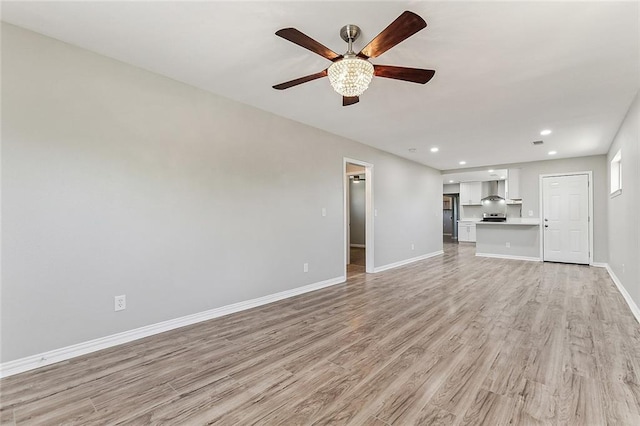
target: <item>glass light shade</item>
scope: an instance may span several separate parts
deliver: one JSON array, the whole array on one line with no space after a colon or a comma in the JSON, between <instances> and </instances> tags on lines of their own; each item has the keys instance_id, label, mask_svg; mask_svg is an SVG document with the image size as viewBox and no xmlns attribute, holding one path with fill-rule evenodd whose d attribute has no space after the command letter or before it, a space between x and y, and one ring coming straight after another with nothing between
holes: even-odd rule
<instances>
[{"instance_id":1,"label":"glass light shade","mask_svg":"<svg viewBox=\"0 0 640 426\"><path fill-rule=\"evenodd\" d=\"M360 58L355 57L353 58L346 58L332 64L328 69L328 78L334 90L344 96L349 97L360 96L368 87L372 79L374 71L373 65L369 62Z\"/></svg>"}]
</instances>

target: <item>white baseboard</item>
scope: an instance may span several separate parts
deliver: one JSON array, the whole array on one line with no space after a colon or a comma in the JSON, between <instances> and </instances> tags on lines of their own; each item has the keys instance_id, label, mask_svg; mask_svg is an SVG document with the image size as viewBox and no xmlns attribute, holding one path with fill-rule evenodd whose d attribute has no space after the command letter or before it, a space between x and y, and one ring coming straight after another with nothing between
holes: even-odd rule
<instances>
[{"instance_id":1,"label":"white baseboard","mask_svg":"<svg viewBox=\"0 0 640 426\"><path fill-rule=\"evenodd\" d=\"M608 264L607 263L597 262L592 262L590 266L594 267L607 268Z\"/></svg>"},{"instance_id":2,"label":"white baseboard","mask_svg":"<svg viewBox=\"0 0 640 426\"><path fill-rule=\"evenodd\" d=\"M393 263L374 268L373 272L376 273L384 271L409 264L415 262L436 256L444 254L443 250L435 252L408 259Z\"/></svg>"},{"instance_id":3,"label":"white baseboard","mask_svg":"<svg viewBox=\"0 0 640 426\"><path fill-rule=\"evenodd\" d=\"M640 323L640 309L633 299L631 297L625 288L622 283L615 274L611 268L609 264L605 264L605 268L621 294L627 303L632 313L638 322Z\"/></svg>"},{"instance_id":4,"label":"white baseboard","mask_svg":"<svg viewBox=\"0 0 640 426\"><path fill-rule=\"evenodd\" d=\"M366 248L366 245L364 244L350 244L350 247L357 248Z\"/></svg>"},{"instance_id":5,"label":"white baseboard","mask_svg":"<svg viewBox=\"0 0 640 426\"><path fill-rule=\"evenodd\" d=\"M479 257L495 258L515 260L528 261L532 261L541 262L542 258L536 257L517 256L511 255L493 254L483 253L476 253L476 256Z\"/></svg>"},{"instance_id":6,"label":"white baseboard","mask_svg":"<svg viewBox=\"0 0 640 426\"><path fill-rule=\"evenodd\" d=\"M347 281L345 276L338 277L289 290L197 313L173 319L100 338L26 357L0 364L0 378L9 376L73 358L79 356L178 328L260 306L341 283Z\"/></svg>"}]
</instances>

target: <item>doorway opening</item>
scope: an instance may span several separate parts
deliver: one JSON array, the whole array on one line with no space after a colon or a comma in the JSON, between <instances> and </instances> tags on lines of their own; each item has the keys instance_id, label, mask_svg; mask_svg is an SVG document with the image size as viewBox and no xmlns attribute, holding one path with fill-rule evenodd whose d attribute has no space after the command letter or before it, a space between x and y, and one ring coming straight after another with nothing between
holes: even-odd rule
<instances>
[{"instance_id":1,"label":"doorway opening","mask_svg":"<svg viewBox=\"0 0 640 426\"><path fill-rule=\"evenodd\" d=\"M593 264L593 212L592 173L588 172L573 173L540 176L540 209L542 213L541 234L541 257L544 261L583 264Z\"/></svg>"},{"instance_id":2,"label":"doorway opening","mask_svg":"<svg viewBox=\"0 0 640 426\"><path fill-rule=\"evenodd\" d=\"M457 226L459 218L459 193L452 193L450 194L443 194L443 242L448 243L458 243L458 226Z\"/></svg>"},{"instance_id":3,"label":"doorway opening","mask_svg":"<svg viewBox=\"0 0 640 426\"><path fill-rule=\"evenodd\" d=\"M372 187L373 165L362 161L344 158L344 198L345 272L346 276L373 272L373 224L372 220L373 212Z\"/></svg>"}]
</instances>

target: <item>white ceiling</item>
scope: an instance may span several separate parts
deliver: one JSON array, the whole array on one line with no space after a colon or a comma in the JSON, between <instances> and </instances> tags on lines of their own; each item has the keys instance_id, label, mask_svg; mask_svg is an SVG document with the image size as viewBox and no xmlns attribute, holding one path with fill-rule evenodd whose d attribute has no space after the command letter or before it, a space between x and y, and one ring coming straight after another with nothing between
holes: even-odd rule
<instances>
[{"instance_id":1,"label":"white ceiling","mask_svg":"<svg viewBox=\"0 0 640 426\"><path fill-rule=\"evenodd\" d=\"M601 154L606 152L640 84L639 3L633 2L306 2L3 2L2 9L3 20L306 124L338 134L442 170L460 168L459 161L466 160L464 168L548 159L548 150L557 150L556 158ZM425 86L376 77L357 105L342 108L341 99L324 78L280 92L270 86L325 69L330 62L273 34L277 29L293 26L341 54L347 46L339 37L339 28L348 23L358 24L363 32L355 47L361 48L405 10L415 11L427 21L428 27L376 59L372 63L435 69L437 75ZM548 127L554 132L543 138L538 133ZM545 144L536 148L531 141L544 138ZM434 145L441 149L436 155L428 151Z\"/></svg>"},{"instance_id":2,"label":"white ceiling","mask_svg":"<svg viewBox=\"0 0 640 426\"><path fill-rule=\"evenodd\" d=\"M483 169L485 170L467 171L443 174L442 177L444 184L466 182L489 181L505 180L508 175L508 169ZM489 170L493 170L490 173Z\"/></svg>"}]
</instances>

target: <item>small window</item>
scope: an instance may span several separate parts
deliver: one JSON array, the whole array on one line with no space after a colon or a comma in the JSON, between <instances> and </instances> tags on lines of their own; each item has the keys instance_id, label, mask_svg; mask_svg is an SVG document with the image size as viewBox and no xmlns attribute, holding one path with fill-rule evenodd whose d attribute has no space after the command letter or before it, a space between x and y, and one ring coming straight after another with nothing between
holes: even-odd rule
<instances>
[{"instance_id":1,"label":"small window","mask_svg":"<svg viewBox=\"0 0 640 426\"><path fill-rule=\"evenodd\" d=\"M611 188L610 193L612 197L619 195L622 191L622 155L620 149L616 154L612 160L610 164L610 174L611 172L610 180Z\"/></svg>"}]
</instances>

